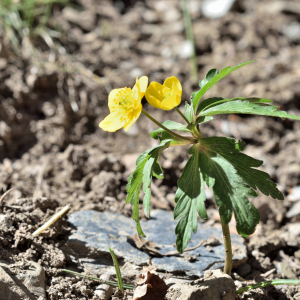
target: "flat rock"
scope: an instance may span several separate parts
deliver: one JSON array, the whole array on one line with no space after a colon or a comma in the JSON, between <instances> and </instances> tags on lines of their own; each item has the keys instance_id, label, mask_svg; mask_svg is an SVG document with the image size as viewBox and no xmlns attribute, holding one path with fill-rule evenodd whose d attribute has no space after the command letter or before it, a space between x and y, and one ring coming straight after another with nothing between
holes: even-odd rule
<instances>
[{"instance_id":1,"label":"flat rock","mask_svg":"<svg viewBox=\"0 0 300 300\"><path fill-rule=\"evenodd\" d=\"M170 287L167 292L165 299L170 300L199 300L197 299L206 300L235 300L235 292L236 288L233 280L230 276L226 274L222 274L221 270L216 270L212 272L204 282L195 285L183 284L176 284Z\"/></svg>"},{"instance_id":2,"label":"flat rock","mask_svg":"<svg viewBox=\"0 0 300 300\"><path fill-rule=\"evenodd\" d=\"M46 277L45 272L41 266L37 263L32 261L26 261L26 265L30 269L19 271L17 275L12 275L9 269L10 265L8 263L0 262L0 299L12 299L10 300L25 299L35 300L37 299L41 300L46 299L45 289Z\"/></svg>"},{"instance_id":3,"label":"flat rock","mask_svg":"<svg viewBox=\"0 0 300 300\"><path fill-rule=\"evenodd\" d=\"M101 269L112 266L112 262L110 262L108 247L111 247L119 258L123 258L125 262L129 262L139 266L148 264L149 260L149 255L133 246L131 241L128 237L136 234L136 226L135 221L120 214L108 212L86 211L79 211L70 215L69 220L75 228L72 232L68 240L67 247L77 254L84 266L93 272L97 272ZM177 256L172 256L152 257L152 264L156 267L158 271L164 271L174 273L184 273L190 276L194 275L199 276L203 274L204 270L212 270L224 267L224 247L222 243L216 246L202 246ZM156 243L159 248L159 251L162 255L175 250L174 244L176 240L176 236L174 232L177 222L173 220L173 215L167 211L161 210L153 210L151 213L151 219L140 222L144 232L147 236L146 240ZM188 249L199 244L200 240L207 240L210 236L222 241L222 233L221 229L210 227L199 223L197 233L192 235L192 239L188 245ZM233 266L236 267L247 260L246 249L240 236L232 234L233 255ZM89 254L97 250L97 257Z\"/></svg>"}]
</instances>

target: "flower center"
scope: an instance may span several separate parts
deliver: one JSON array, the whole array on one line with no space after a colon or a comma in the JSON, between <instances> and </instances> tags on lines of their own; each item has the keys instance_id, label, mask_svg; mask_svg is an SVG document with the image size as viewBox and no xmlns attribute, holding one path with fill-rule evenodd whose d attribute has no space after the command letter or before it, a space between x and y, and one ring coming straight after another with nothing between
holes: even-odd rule
<instances>
[{"instance_id":1,"label":"flower center","mask_svg":"<svg viewBox=\"0 0 300 300\"><path fill-rule=\"evenodd\" d=\"M159 96L159 100L162 101L168 98L172 95L172 93L171 89L167 87L163 87L163 88L157 91Z\"/></svg>"},{"instance_id":2,"label":"flower center","mask_svg":"<svg viewBox=\"0 0 300 300\"><path fill-rule=\"evenodd\" d=\"M163 100L164 100L170 97L171 95L171 91L170 90L163 93Z\"/></svg>"},{"instance_id":3,"label":"flower center","mask_svg":"<svg viewBox=\"0 0 300 300\"><path fill-rule=\"evenodd\" d=\"M129 110L133 108L135 103L134 104L133 98L131 92L131 88L124 88L118 93L116 99L118 103L120 109L121 108L124 110Z\"/></svg>"}]
</instances>

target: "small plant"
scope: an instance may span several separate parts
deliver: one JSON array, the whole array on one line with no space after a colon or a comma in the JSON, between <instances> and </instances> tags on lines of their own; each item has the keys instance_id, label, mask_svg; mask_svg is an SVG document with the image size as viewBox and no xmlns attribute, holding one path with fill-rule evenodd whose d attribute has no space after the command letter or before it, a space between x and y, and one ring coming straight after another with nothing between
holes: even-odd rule
<instances>
[{"instance_id":1,"label":"small plant","mask_svg":"<svg viewBox=\"0 0 300 300\"><path fill-rule=\"evenodd\" d=\"M69 0L0 0L0 24L2 24L7 35L15 52L19 52L21 41L26 35L33 37L40 36L47 42L51 41L52 44L52 37L57 37L58 32L49 29L47 26L53 4L58 3L67 3Z\"/></svg>"},{"instance_id":2,"label":"small plant","mask_svg":"<svg viewBox=\"0 0 300 300\"><path fill-rule=\"evenodd\" d=\"M178 182L178 187L175 197L176 206L174 210L174 219L178 221L175 231L177 238L176 243L178 252L182 253L191 238L192 232L197 233L197 215L203 219L207 219L204 188L205 182L213 191L215 200L219 210L224 238L225 252L225 265L224 272L230 275L232 266L232 254L230 233L228 225L234 213L238 233L244 238L253 233L260 219L259 211L247 200L257 196L257 190L275 199L283 200L283 195L277 188L275 183L270 180L270 176L266 173L256 169L262 165L263 161L255 159L243 153L245 146L243 141L225 137L202 137L200 125L213 119L213 115L224 114L246 114L270 116L300 120L300 117L281 111L269 99L239 97L228 99L217 97L201 100L205 93L220 80L234 71L253 62L249 61L233 67L226 67L219 72L215 69L210 70L204 79L199 82L200 90L191 94L191 103L185 103L185 116L177 108L181 101L182 88L180 83L176 77L167 78L163 85L156 82L151 82L148 88L148 78L144 76L138 80L132 90L128 88L115 89L110 92L108 103L110 114L98 125L104 130L113 132L124 127L126 132L137 120L142 113L160 127L151 133L152 138L159 140L160 144L149 149L139 156L136 162L136 170L130 175L127 186L127 203L131 203L133 207L133 218L136 222L138 232L141 236L146 237L139 223L139 200L140 190L143 186L144 198L143 203L146 217L150 217L150 204L151 194L150 190L152 177L163 178L163 172L158 160L161 153L169 147L184 145L191 145L188 151L190 157ZM182 117L187 124L183 124L168 120L161 124L142 109L141 101L144 95L149 103L154 107L165 110L175 109ZM174 131L189 133L188 136L176 133Z\"/></svg>"},{"instance_id":3,"label":"small plant","mask_svg":"<svg viewBox=\"0 0 300 300\"><path fill-rule=\"evenodd\" d=\"M121 292L124 292L123 282L122 280L121 273L117 259L112 248L109 248L109 250L111 254L113 261L116 273L118 283L118 287Z\"/></svg>"}]
</instances>

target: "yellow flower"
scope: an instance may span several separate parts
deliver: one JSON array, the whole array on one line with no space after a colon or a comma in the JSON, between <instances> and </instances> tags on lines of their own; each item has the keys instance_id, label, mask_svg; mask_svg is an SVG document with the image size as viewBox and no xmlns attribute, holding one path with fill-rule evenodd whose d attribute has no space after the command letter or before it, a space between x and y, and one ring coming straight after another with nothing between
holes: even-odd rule
<instances>
[{"instance_id":1,"label":"yellow flower","mask_svg":"<svg viewBox=\"0 0 300 300\"><path fill-rule=\"evenodd\" d=\"M160 109L165 110L170 110L179 105L181 101L182 87L179 81L176 77L173 76L166 79L163 85L156 82L151 82L146 92L145 96L148 102L153 106Z\"/></svg>"},{"instance_id":2,"label":"yellow flower","mask_svg":"<svg viewBox=\"0 0 300 300\"><path fill-rule=\"evenodd\" d=\"M142 106L141 101L146 91L148 83L148 76L144 76L139 79L140 80L136 79L136 83L133 88L134 89L128 88L115 89L110 92L108 99L108 105L110 113L104 120L100 122L99 127L106 131L113 132L122 128L123 126L125 131L128 131L131 126L136 122L140 115L142 110Z\"/></svg>"}]
</instances>

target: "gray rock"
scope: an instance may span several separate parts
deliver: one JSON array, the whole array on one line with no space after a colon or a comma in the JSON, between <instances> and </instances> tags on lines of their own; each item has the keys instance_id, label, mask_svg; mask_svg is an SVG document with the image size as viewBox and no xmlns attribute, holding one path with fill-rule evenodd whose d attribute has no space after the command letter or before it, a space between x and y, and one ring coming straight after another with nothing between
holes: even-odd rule
<instances>
[{"instance_id":1,"label":"gray rock","mask_svg":"<svg viewBox=\"0 0 300 300\"><path fill-rule=\"evenodd\" d=\"M45 288L46 279L45 272L41 266L37 262L28 261L26 262L31 268L23 272L21 272L16 275L10 275L9 265L4 263L0 263L0 299L12 299L10 300L29 299L33 300L37 299L46 299Z\"/></svg>"},{"instance_id":2,"label":"gray rock","mask_svg":"<svg viewBox=\"0 0 300 300\"><path fill-rule=\"evenodd\" d=\"M228 274L222 274L219 270L214 272L203 282L195 285L181 284L176 284L169 288L167 294L165 298L168 300L199 300L197 299L206 300L235 300L235 285L233 280Z\"/></svg>"},{"instance_id":3,"label":"gray rock","mask_svg":"<svg viewBox=\"0 0 300 300\"><path fill-rule=\"evenodd\" d=\"M130 262L139 266L146 265L149 260L149 255L134 247L127 236L133 236L136 232L136 223L131 219L119 214L108 212L86 211L80 211L70 215L69 220L76 229L74 229L66 245L76 252L84 266L92 271L97 272L106 267L111 267L112 262L108 263L109 257L109 252L108 247L112 248L117 256L124 258L124 262ZM203 274L204 270L212 270L224 267L224 245L211 246L211 251L207 250L205 245L188 252L191 257L197 258L192 261L187 261L184 255L156 257L152 258L152 264L156 267L158 271L177 272L185 273L190 276ZM149 241L156 243L161 254L165 254L176 249L174 246L176 240L176 236L174 232L177 222L173 220L173 215L167 211L159 210L153 210L151 213L151 220L141 221L141 226ZM189 243L188 248L198 245L200 240L205 240L213 236L222 241L222 233L221 229L214 228L199 224L197 233L192 235L192 239ZM247 260L246 251L242 238L233 234L232 237L233 248L235 249L233 259L233 266L236 267ZM88 258L92 249L96 249L103 257L92 258Z\"/></svg>"}]
</instances>

